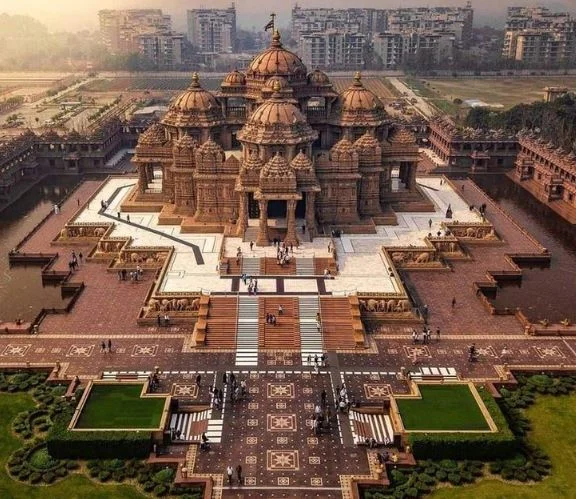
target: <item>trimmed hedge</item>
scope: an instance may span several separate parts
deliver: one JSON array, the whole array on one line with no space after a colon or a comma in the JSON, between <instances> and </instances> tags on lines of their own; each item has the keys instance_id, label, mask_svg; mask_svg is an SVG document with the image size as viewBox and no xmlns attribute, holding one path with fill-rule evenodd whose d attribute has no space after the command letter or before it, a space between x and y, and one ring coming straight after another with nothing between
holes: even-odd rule
<instances>
[{"instance_id":1,"label":"trimmed hedge","mask_svg":"<svg viewBox=\"0 0 576 499\"><path fill-rule=\"evenodd\" d=\"M148 457L152 447L151 432L105 431L68 431L68 425L71 418L69 414L63 414L56 417L50 432L47 437L48 450L53 457L60 459L124 459Z\"/></svg>"},{"instance_id":2,"label":"trimmed hedge","mask_svg":"<svg viewBox=\"0 0 576 499\"><path fill-rule=\"evenodd\" d=\"M414 455L421 459L452 459L459 460L470 459L487 461L485 460L503 459L513 456L519 450L519 442L510 429L504 415L494 398L481 387L478 391L483 401L499 431L494 433L410 433L408 439Z\"/></svg>"}]
</instances>

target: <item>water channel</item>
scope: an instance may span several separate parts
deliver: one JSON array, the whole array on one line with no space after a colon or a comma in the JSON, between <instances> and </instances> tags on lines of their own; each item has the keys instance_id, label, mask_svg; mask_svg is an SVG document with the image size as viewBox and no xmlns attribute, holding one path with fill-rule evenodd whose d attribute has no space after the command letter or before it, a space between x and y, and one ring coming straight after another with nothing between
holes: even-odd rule
<instances>
[{"instance_id":1,"label":"water channel","mask_svg":"<svg viewBox=\"0 0 576 499\"><path fill-rule=\"evenodd\" d=\"M535 236L552 253L552 261L549 268L524 269L524 277L520 286L504 286L500 288L494 302L497 308L511 308L520 307L533 322L546 318L554 323L566 318L576 323L576 227L566 222L547 207L541 204L504 175L478 175L473 178L488 194L522 226ZM77 177L50 177L40 186L35 187L9 208L0 214L0 320L13 320L18 317L31 321L42 308L60 307L63 303L59 287L43 286L39 267L9 267L7 254L50 210L55 202L59 201L77 181Z\"/></svg>"},{"instance_id":2,"label":"water channel","mask_svg":"<svg viewBox=\"0 0 576 499\"><path fill-rule=\"evenodd\" d=\"M59 202L78 181L77 177L64 176L47 178L42 184L34 187L7 209L0 213L0 321L14 321L17 317L27 321L33 320L42 308L59 308L66 302L61 298L60 286L43 286L39 266L10 266L8 260L8 252L12 249L49 213L55 203Z\"/></svg>"},{"instance_id":3,"label":"water channel","mask_svg":"<svg viewBox=\"0 0 576 499\"><path fill-rule=\"evenodd\" d=\"M552 255L550 268L524 268L521 286L507 285L500 288L493 303L499 309L507 307L513 309L519 306L526 316L533 322L545 319L557 323L566 318L576 324L576 226L568 223L548 207L542 204L507 177L502 175L477 175L472 179L524 228L536 238Z\"/></svg>"}]
</instances>

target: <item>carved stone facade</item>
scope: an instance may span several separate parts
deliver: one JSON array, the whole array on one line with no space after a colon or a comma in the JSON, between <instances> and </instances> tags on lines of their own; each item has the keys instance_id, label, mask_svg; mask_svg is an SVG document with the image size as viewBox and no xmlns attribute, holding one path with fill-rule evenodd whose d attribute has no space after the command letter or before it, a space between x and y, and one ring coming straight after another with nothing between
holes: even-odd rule
<instances>
[{"instance_id":1,"label":"carved stone facade","mask_svg":"<svg viewBox=\"0 0 576 499\"><path fill-rule=\"evenodd\" d=\"M335 92L326 74L316 70L310 73L297 56L281 46L280 35L276 30L269 49L254 58L245 74L234 70L222 82L220 91L212 93L202 88L196 73L188 90L174 100L161 124L154 125L140 136L134 160L139 170L139 182L135 202L164 202L163 214L181 218L183 224L212 227L236 224L233 232L242 237L248 226L250 218L258 219L259 232L256 244L269 245L268 218L285 219L284 239L288 244L297 242L296 220L303 219L311 236L315 235L319 223L340 226L359 223L363 219L381 215L390 203L389 193L398 188L412 199L417 192L415 180L418 151L414 135L403 127L394 125L385 112L382 102L364 86L358 72L352 85L340 95ZM157 180L162 177L161 190ZM397 181L392 182L393 171Z\"/></svg>"}]
</instances>

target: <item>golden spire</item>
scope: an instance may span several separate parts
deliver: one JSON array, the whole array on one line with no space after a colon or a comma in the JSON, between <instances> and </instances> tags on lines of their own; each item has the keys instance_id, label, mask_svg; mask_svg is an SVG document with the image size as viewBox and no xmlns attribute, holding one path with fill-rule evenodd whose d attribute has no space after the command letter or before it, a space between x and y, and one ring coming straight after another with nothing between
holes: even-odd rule
<instances>
[{"instance_id":1,"label":"golden spire","mask_svg":"<svg viewBox=\"0 0 576 499\"><path fill-rule=\"evenodd\" d=\"M272 88L275 93L279 93L281 89L281 87L280 83L276 78L273 82Z\"/></svg>"},{"instance_id":2,"label":"golden spire","mask_svg":"<svg viewBox=\"0 0 576 499\"><path fill-rule=\"evenodd\" d=\"M200 86L199 81L199 76L197 72L194 72L192 75L192 81L191 86L196 88Z\"/></svg>"},{"instance_id":3,"label":"golden spire","mask_svg":"<svg viewBox=\"0 0 576 499\"><path fill-rule=\"evenodd\" d=\"M354 85L357 86L361 86L362 84L361 79L361 75L360 71L356 71L354 75L354 81L355 79Z\"/></svg>"},{"instance_id":4,"label":"golden spire","mask_svg":"<svg viewBox=\"0 0 576 499\"><path fill-rule=\"evenodd\" d=\"M272 46L281 46L281 41L280 43L281 37L279 30L275 28L273 33L272 40Z\"/></svg>"}]
</instances>

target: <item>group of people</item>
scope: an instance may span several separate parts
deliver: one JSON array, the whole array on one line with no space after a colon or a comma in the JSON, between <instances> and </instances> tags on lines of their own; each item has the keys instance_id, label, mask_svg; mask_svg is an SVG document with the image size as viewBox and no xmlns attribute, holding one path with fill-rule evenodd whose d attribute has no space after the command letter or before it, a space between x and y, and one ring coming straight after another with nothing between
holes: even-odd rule
<instances>
[{"instance_id":1,"label":"group of people","mask_svg":"<svg viewBox=\"0 0 576 499\"><path fill-rule=\"evenodd\" d=\"M101 348L100 352L103 353L112 353L112 343L110 339L108 339L107 343L104 341L101 342Z\"/></svg>"},{"instance_id":2,"label":"group of people","mask_svg":"<svg viewBox=\"0 0 576 499\"><path fill-rule=\"evenodd\" d=\"M422 332L418 332L414 327L411 332L412 340L413 344L427 344L431 342L432 332L430 327L424 324ZM441 334L440 328L436 328L436 341L439 342Z\"/></svg>"},{"instance_id":3,"label":"group of people","mask_svg":"<svg viewBox=\"0 0 576 499\"><path fill-rule=\"evenodd\" d=\"M247 275L248 274L243 273L241 276L241 281L242 279L243 284L247 286L249 295L250 294L257 294L258 290L258 279L252 277Z\"/></svg>"},{"instance_id":4,"label":"group of people","mask_svg":"<svg viewBox=\"0 0 576 499\"><path fill-rule=\"evenodd\" d=\"M141 279L143 275L143 269L138 265L134 271L129 272L125 269L121 269L117 271L118 281L127 281L129 276L131 282L135 283Z\"/></svg>"},{"instance_id":5,"label":"group of people","mask_svg":"<svg viewBox=\"0 0 576 499\"><path fill-rule=\"evenodd\" d=\"M274 325L274 327L277 323L277 316L271 313L266 313L266 324Z\"/></svg>"},{"instance_id":6,"label":"group of people","mask_svg":"<svg viewBox=\"0 0 576 499\"><path fill-rule=\"evenodd\" d=\"M82 263L83 257L83 255L81 251L77 256L75 252L76 251L72 251L70 260L68 264L69 268L71 272L78 269L79 265L79 263Z\"/></svg>"},{"instance_id":7,"label":"group of people","mask_svg":"<svg viewBox=\"0 0 576 499\"><path fill-rule=\"evenodd\" d=\"M293 254L293 250L294 248L292 242L289 246L285 243L278 240L274 239L274 246L277 247L277 264L281 266L290 262L291 258L288 253Z\"/></svg>"},{"instance_id":8,"label":"group of people","mask_svg":"<svg viewBox=\"0 0 576 499\"><path fill-rule=\"evenodd\" d=\"M229 465L226 470L228 481L229 486L233 486L233 482L234 470L231 465ZM238 485L242 485L242 467L239 463L236 468L236 473L238 484Z\"/></svg>"},{"instance_id":9,"label":"group of people","mask_svg":"<svg viewBox=\"0 0 576 499\"><path fill-rule=\"evenodd\" d=\"M159 378L157 374L156 373L152 373L148 375L149 390L153 392L157 390L159 387Z\"/></svg>"},{"instance_id":10,"label":"group of people","mask_svg":"<svg viewBox=\"0 0 576 499\"><path fill-rule=\"evenodd\" d=\"M323 389L320 395L320 403L315 405L314 413L312 417L313 422L312 426L312 430L315 435L318 436L323 432L330 432L331 426L332 412L327 400L327 393L325 389Z\"/></svg>"},{"instance_id":11,"label":"group of people","mask_svg":"<svg viewBox=\"0 0 576 499\"><path fill-rule=\"evenodd\" d=\"M157 314L157 323L158 327L163 327L161 326L168 327L170 326L170 319L168 314L166 312L163 317L159 314Z\"/></svg>"}]
</instances>

